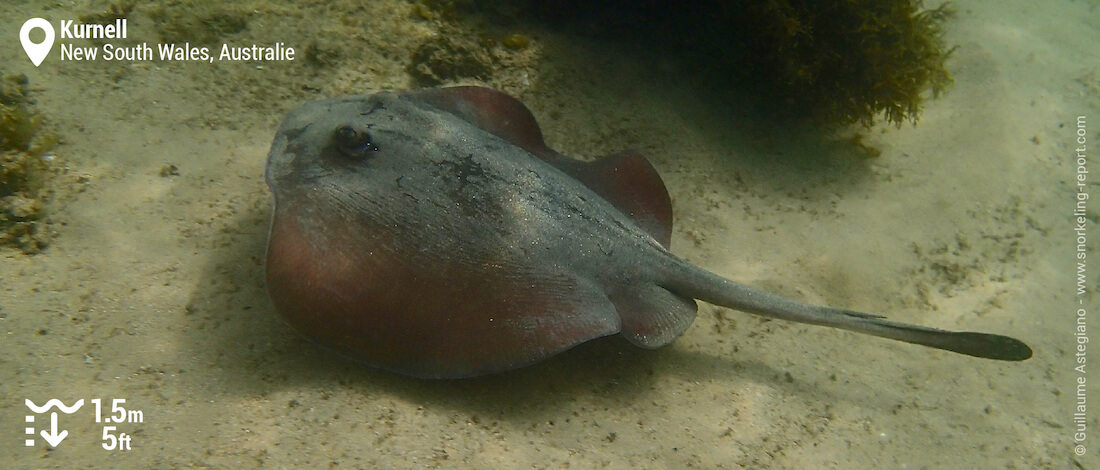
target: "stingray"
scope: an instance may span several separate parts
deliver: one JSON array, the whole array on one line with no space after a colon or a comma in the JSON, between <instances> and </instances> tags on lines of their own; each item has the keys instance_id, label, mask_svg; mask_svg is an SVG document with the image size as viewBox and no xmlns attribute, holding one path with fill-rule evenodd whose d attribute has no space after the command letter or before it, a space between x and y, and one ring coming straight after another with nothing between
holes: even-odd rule
<instances>
[{"instance_id":1,"label":"stingray","mask_svg":"<svg viewBox=\"0 0 1100 470\"><path fill-rule=\"evenodd\" d=\"M695 318L698 300L767 317L838 328L988 359L1017 361L1029 358L1033 351L1020 340L995 334L949 331L889 321L882 316L802 303L743 285L697 267L669 251L672 223L671 201L659 174L643 156L627 151L590 162L571 159L547 147L533 115L521 102L502 92L482 87L455 87L351 96L308 102L289 113L276 133L264 174L275 200L267 249L266 283L276 310L295 329L319 345L372 366L419 378L460 378L495 373L526 366L593 339L616 334L643 348L659 348L683 334Z\"/></svg>"}]
</instances>

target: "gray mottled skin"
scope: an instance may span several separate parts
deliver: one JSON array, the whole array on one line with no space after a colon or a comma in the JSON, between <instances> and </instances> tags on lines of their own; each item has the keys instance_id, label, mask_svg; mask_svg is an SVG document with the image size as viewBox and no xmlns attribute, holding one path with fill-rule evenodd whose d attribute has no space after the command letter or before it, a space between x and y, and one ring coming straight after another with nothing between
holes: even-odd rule
<instances>
[{"instance_id":1,"label":"gray mottled skin","mask_svg":"<svg viewBox=\"0 0 1100 470\"><path fill-rule=\"evenodd\" d=\"M297 328L321 344L383 368L422 377L459 377L495 372L526 365L593 338L618 333L641 347L659 347L679 337L695 318L695 299L765 316L844 329L991 359L1022 360L1031 356L1030 348L1013 338L980 333L957 333L887 321L875 315L808 305L756 290L707 272L672 254L627 216L584 185L530 153L410 94L384 93L310 102L290 113L279 130L270 153L266 177L276 199L269 252L268 283L277 307ZM361 153L341 151L336 133L344 127L367 134L371 148ZM406 307L377 299L404 287L422 290L424 307ZM487 295L504 304L499 312L479 316L482 310L496 310L495 303L460 318L461 303L476 302ZM493 334L508 338L480 353L468 353L483 343L465 343L471 331L491 342ZM368 291L372 279L406 279L388 291ZM406 324L375 318L382 309L399 320L428 311L431 316ZM372 350L370 343L405 335L386 350ZM339 333L315 329L310 322L340 323ZM456 295L454 306L429 299L434 295ZM451 331L432 324L435 319L457 327ZM401 344L425 342L403 353ZM358 317L354 325L341 323L348 316ZM368 342L352 335L379 335Z\"/></svg>"}]
</instances>

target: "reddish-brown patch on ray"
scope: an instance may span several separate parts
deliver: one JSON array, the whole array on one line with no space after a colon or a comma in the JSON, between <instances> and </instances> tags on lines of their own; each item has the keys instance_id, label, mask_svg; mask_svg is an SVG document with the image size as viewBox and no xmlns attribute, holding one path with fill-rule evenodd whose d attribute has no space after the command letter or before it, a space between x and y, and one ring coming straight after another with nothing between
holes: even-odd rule
<instances>
[{"instance_id":1,"label":"reddish-brown patch on ray","mask_svg":"<svg viewBox=\"0 0 1100 470\"><path fill-rule=\"evenodd\" d=\"M673 219L671 201L661 177L645 157L637 153L623 152L591 162L572 161L578 168L573 170L565 169L567 173L579 180L628 216L666 248L670 246Z\"/></svg>"},{"instance_id":2,"label":"reddish-brown patch on ray","mask_svg":"<svg viewBox=\"0 0 1100 470\"><path fill-rule=\"evenodd\" d=\"M324 232L303 229L316 221L303 219L301 213L277 209L268 246L267 286L278 311L296 329L314 341L337 352L385 369L419 377L444 378L467 377L512 369L544 359L587 340L616 333L620 328L613 307L600 291L568 276L518 272L493 260L440 261L440 257L396 248L399 242L381 226L367 227L337 218L328 219Z\"/></svg>"},{"instance_id":3,"label":"reddish-brown patch on ray","mask_svg":"<svg viewBox=\"0 0 1100 470\"><path fill-rule=\"evenodd\" d=\"M539 126L529 109L518 100L500 91L484 87L462 86L412 91L410 95L417 97L533 154L580 181L627 215L665 247L669 248L673 223L671 201L661 177L645 157L635 152L622 152L590 162L580 161L561 154L546 146Z\"/></svg>"}]
</instances>

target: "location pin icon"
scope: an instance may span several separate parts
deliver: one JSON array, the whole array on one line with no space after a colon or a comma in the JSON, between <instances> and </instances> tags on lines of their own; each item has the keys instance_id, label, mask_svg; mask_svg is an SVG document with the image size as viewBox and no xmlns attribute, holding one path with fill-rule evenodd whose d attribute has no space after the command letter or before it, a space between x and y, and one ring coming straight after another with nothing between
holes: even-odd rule
<instances>
[{"instance_id":1,"label":"location pin icon","mask_svg":"<svg viewBox=\"0 0 1100 470\"><path fill-rule=\"evenodd\" d=\"M22 26L20 32L20 39L23 47L28 56L37 68L47 56L51 50L55 37L55 31L47 20L40 18L33 18L26 21ZM45 38L43 42L39 43L34 43L30 38L30 32L36 28L42 29L45 34Z\"/></svg>"}]
</instances>

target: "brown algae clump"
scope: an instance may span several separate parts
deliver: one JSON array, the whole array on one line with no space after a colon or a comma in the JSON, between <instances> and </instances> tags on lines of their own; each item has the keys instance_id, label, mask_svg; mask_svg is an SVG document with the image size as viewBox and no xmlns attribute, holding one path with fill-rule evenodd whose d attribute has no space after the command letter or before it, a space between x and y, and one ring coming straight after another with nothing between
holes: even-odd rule
<instances>
[{"instance_id":1,"label":"brown algae clump","mask_svg":"<svg viewBox=\"0 0 1100 470\"><path fill-rule=\"evenodd\" d=\"M950 3L926 10L920 0L702 0L691 2L652 0L641 2L610 2L575 0L548 2L518 2L514 0L457 1L439 2L468 13L471 18L486 17L501 25L516 21L514 10L528 21L572 26L569 30L644 48L659 57L681 57L690 70L701 73L718 89L726 87L761 97L759 107L783 118L808 119L824 128L838 129L854 123L870 126L880 119L895 125L918 121L925 97L938 95L952 82L945 65L953 49L943 43L943 23L954 12Z\"/></svg>"},{"instance_id":2,"label":"brown algae clump","mask_svg":"<svg viewBox=\"0 0 1100 470\"><path fill-rule=\"evenodd\" d=\"M41 117L33 108L33 100L29 97L28 81L25 75L5 75L0 83L0 166L0 246L10 245L17 247L27 254L33 254L44 248L52 237L52 232L44 218L46 193L45 183L50 172L48 162L44 159L46 152L58 143L57 134L42 131L43 123Z\"/></svg>"},{"instance_id":3,"label":"brown algae clump","mask_svg":"<svg viewBox=\"0 0 1100 470\"><path fill-rule=\"evenodd\" d=\"M774 0L752 4L748 8L760 27L752 41L755 65L770 79L771 92L782 97L795 108L808 110L812 117L835 123L859 123L870 127L878 116L897 126L906 121L917 123L923 102L922 94L928 89L937 97L952 81L944 63L953 50L943 43L942 22L954 13L951 5L946 3L934 9L924 10L920 1L902 0L852 0L844 1Z\"/></svg>"}]
</instances>

